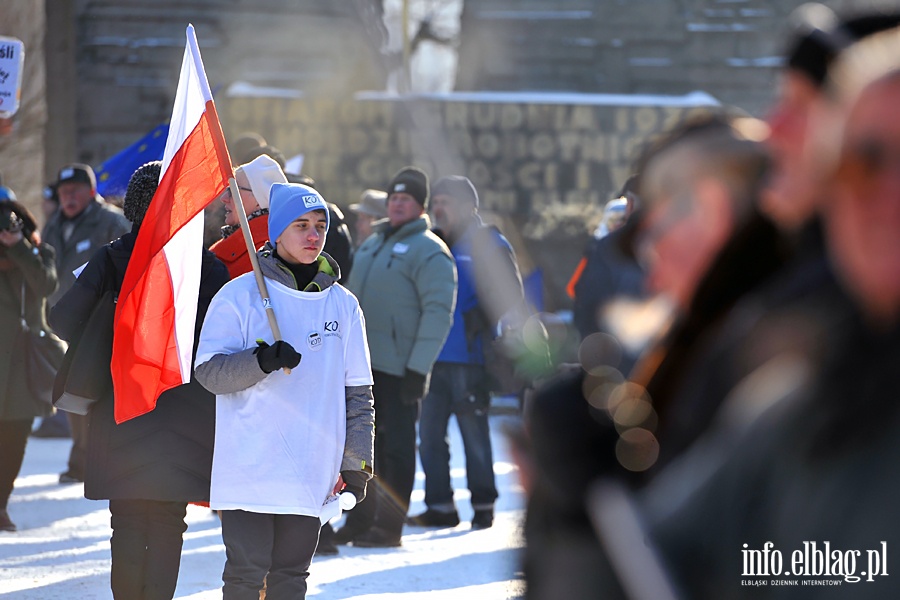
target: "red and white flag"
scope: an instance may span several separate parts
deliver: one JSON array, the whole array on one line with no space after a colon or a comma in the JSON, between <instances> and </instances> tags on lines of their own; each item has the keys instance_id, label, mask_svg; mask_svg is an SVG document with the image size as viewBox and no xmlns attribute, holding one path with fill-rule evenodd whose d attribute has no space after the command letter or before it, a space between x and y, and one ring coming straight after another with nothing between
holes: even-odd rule
<instances>
[{"instance_id":1,"label":"red and white flag","mask_svg":"<svg viewBox=\"0 0 900 600\"><path fill-rule=\"evenodd\" d=\"M161 393L190 380L200 278L203 235L203 210L224 189L233 173L230 160L200 55L193 25L187 27L187 41L163 161L159 185L141 225L119 295L116 311L111 369L115 395L115 421L119 423L152 411Z\"/></svg>"}]
</instances>

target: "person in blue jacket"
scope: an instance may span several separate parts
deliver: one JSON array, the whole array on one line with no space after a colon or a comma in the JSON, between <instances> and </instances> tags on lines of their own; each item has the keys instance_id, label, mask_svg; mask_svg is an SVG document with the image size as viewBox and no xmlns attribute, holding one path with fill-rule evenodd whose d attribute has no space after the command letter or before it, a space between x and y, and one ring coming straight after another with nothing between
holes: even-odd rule
<instances>
[{"instance_id":1,"label":"person in blue jacket","mask_svg":"<svg viewBox=\"0 0 900 600\"><path fill-rule=\"evenodd\" d=\"M485 366L485 352L493 341L501 319L524 314L523 287L513 248L497 228L485 225L478 213L479 200L476 189L467 177L450 176L437 180L432 189L432 213L437 231L449 246L457 266L458 276L457 299L451 329L434 366L429 392L423 401L420 423L420 456L425 474L425 500L428 510L412 519L412 523L420 526L453 527L461 522L453 498L449 464L450 456L447 429L451 414L455 414L464 445L467 478L474 513L471 523L475 529L490 527L493 523L495 501L498 495L493 470L493 458L488 420L490 397L490 375Z\"/></svg>"}]
</instances>

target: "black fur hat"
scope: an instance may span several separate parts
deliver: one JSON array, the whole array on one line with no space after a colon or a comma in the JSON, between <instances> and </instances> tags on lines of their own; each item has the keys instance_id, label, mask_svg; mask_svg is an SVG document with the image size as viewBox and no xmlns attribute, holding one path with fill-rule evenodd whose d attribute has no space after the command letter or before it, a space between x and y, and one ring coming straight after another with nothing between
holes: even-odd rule
<instances>
[{"instance_id":1,"label":"black fur hat","mask_svg":"<svg viewBox=\"0 0 900 600\"><path fill-rule=\"evenodd\" d=\"M162 163L157 160L143 165L134 172L129 181L124 198L123 209L125 217L131 221L135 227L139 227L154 195L158 186Z\"/></svg>"}]
</instances>

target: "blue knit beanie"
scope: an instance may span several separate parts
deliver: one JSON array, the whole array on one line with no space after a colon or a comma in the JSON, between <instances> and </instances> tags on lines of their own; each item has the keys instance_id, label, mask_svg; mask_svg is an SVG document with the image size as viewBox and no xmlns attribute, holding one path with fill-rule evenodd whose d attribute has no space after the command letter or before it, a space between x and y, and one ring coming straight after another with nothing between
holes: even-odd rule
<instances>
[{"instance_id":1,"label":"blue knit beanie","mask_svg":"<svg viewBox=\"0 0 900 600\"><path fill-rule=\"evenodd\" d=\"M292 222L304 214L313 210L324 210L326 215L326 234L330 221L330 215L327 204L322 196L314 189L301 184L289 183L273 183L270 189L269 196L269 212L268 221L269 241L274 247L277 240Z\"/></svg>"}]
</instances>

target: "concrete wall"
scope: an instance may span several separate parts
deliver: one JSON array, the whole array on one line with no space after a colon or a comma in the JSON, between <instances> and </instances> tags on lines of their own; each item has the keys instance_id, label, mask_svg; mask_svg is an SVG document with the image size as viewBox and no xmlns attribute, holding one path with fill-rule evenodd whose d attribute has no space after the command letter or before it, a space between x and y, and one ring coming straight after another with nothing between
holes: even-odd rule
<instances>
[{"instance_id":1,"label":"concrete wall","mask_svg":"<svg viewBox=\"0 0 900 600\"><path fill-rule=\"evenodd\" d=\"M355 201L361 188L382 186L403 163L420 162L435 176L463 171L478 184L486 209L505 219L535 245L566 238L579 250L604 202L622 182L635 149L645 135L668 125L678 116L671 106L637 106L629 100L600 107L545 100L375 99L351 101L358 90L384 90L388 70L378 51L385 39L378 0L20 0L0 1L0 32L26 41L26 76L20 113L0 127L0 168L7 183L36 211L41 189L62 164L76 160L98 164L169 117L184 46L185 24L195 24L206 67L230 139L247 130L257 130L287 154L306 153L306 171L318 180L328 198L343 206ZM790 11L803 0L469 0L462 13L457 89L682 95L697 89L759 116L772 99ZM227 97L226 90L235 82L304 92L306 100ZM578 252L541 259L523 250L525 265L542 263L560 279L568 275ZM843 10L877 6L900 9L897 0L826 0L827 5Z\"/></svg>"},{"instance_id":2,"label":"concrete wall","mask_svg":"<svg viewBox=\"0 0 900 600\"><path fill-rule=\"evenodd\" d=\"M466 3L462 16L457 90L501 90L546 89L607 93L683 94L695 90L704 91L755 116L762 116L773 97L775 84L790 27L790 13L808 0L513 0L480 0ZM897 0L826 0L822 3L844 13L878 7L900 10Z\"/></svg>"},{"instance_id":3,"label":"concrete wall","mask_svg":"<svg viewBox=\"0 0 900 600\"><path fill-rule=\"evenodd\" d=\"M364 188L385 188L393 174L408 163L420 166L434 179L451 174L467 174L479 190L482 211L498 223L516 247L523 273L542 268L547 286L547 305L549 309L564 308L568 303L563 291L606 201L625 182L638 152L649 137L698 111L710 109L711 97L671 97L522 94L518 95L449 95L394 98L375 95L337 102L327 98L282 99L242 97L223 97L217 104L227 140L248 129L260 133L288 155L305 155L303 172L313 177L326 199L344 207L356 201Z\"/></svg>"},{"instance_id":4,"label":"concrete wall","mask_svg":"<svg viewBox=\"0 0 900 600\"><path fill-rule=\"evenodd\" d=\"M10 120L0 121L0 171L3 177L3 183L13 189L19 199L42 221L40 210L41 189L44 182L45 148L44 134L47 118L47 111L44 50L43 46L45 29L44 12L44 2L40 0L6 0L0 4L0 35L17 38L23 41L25 49L25 57L19 110Z\"/></svg>"}]
</instances>

